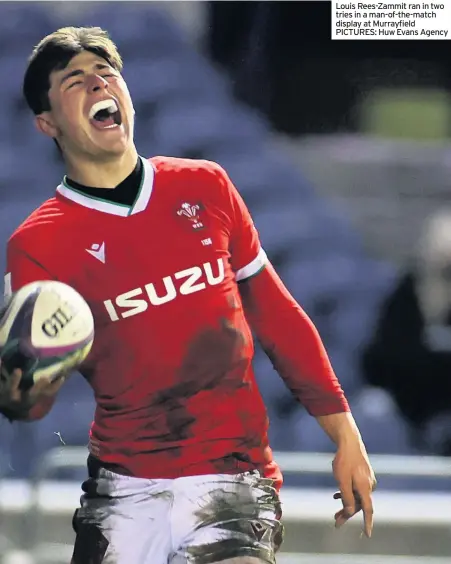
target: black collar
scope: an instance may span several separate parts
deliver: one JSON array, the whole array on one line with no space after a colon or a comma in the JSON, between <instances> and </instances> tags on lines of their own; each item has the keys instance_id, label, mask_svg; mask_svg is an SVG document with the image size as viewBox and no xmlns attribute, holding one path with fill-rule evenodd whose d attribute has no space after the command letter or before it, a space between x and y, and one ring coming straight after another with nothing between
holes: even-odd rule
<instances>
[{"instance_id":1,"label":"black collar","mask_svg":"<svg viewBox=\"0 0 451 564\"><path fill-rule=\"evenodd\" d=\"M84 186L66 177L65 181L68 186L88 196L95 197L110 202L123 205L132 206L136 200L142 182L143 172L143 163L139 157L137 163L131 174L115 187L111 189Z\"/></svg>"}]
</instances>

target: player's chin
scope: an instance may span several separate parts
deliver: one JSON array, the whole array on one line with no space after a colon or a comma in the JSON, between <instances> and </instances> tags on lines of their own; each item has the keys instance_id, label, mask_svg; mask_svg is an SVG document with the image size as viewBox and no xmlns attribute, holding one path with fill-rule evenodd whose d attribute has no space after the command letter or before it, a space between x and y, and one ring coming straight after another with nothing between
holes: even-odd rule
<instances>
[{"instance_id":1,"label":"player's chin","mask_svg":"<svg viewBox=\"0 0 451 564\"><path fill-rule=\"evenodd\" d=\"M129 137L123 129L113 130L106 130L105 133L101 131L99 132L95 132L91 137L92 143L94 147L101 152L107 152L109 153L120 154L128 148L130 141Z\"/></svg>"}]
</instances>

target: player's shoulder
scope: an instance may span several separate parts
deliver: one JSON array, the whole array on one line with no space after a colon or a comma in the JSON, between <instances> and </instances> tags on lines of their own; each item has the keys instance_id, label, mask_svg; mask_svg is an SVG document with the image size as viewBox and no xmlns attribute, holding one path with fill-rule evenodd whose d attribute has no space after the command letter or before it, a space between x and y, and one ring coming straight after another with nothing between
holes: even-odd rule
<instances>
[{"instance_id":1,"label":"player's shoulder","mask_svg":"<svg viewBox=\"0 0 451 564\"><path fill-rule=\"evenodd\" d=\"M55 233L55 228L64 216L65 212L64 205L61 201L56 198L50 198L44 202L28 215L16 228L9 238L7 245L22 248L26 248L32 244L36 246L36 243L48 238L47 234L51 232Z\"/></svg>"},{"instance_id":2,"label":"player's shoulder","mask_svg":"<svg viewBox=\"0 0 451 564\"><path fill-rule=\"evenodd\" d=\"M212 180L217 179L221 179L226 173L219 163L213 161L202 159L194 159L173 157L161 156L156 156L149 159L157 173L164 175L184 176L189 175L197 175L198 177Z\"/></svg>"}]
</instances>

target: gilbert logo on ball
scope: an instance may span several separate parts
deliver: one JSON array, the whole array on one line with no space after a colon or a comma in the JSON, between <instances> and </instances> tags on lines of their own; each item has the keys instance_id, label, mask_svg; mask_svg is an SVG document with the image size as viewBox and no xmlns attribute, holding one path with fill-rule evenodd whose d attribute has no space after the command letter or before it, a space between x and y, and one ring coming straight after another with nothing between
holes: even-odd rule
<instances>
[{"instance_id":1,"label":"gilbert logo on ball","mask_svg":"<svg viewBox=\"0 0 451 564\"><path fill-rule=\"evenodd\" d=\"M56 338L60 333L73 318L76 313L70 310L70 304L65 304L66 307L62 306L57 309L51 316L51 317L43 322L42 327L43 332L50 338Z\"/></svg>"}]
</instances>

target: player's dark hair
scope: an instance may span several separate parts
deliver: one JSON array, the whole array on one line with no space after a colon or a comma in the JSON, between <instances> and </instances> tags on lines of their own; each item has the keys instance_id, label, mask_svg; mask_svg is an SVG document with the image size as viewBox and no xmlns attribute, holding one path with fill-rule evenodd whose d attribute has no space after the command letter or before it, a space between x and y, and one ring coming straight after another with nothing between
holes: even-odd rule
<instances>
[{"instance_id":1,"label":"player's dark hair","mask_svg":"<svg viewBox=\"0 0 451 564\"><path fill-rule=\"evenodd\" d=\"M34 49L29 59L23 82L23 93L27 103L36 116L51 109L48 93L50 86L50 76L52 72L64 69L75 56L84 51L90 52L104 59L116 70L121 72L123 66L122 59L115 44L110 38L107 32L98 27L65 27L54 32L42 39Z\"/></svg>"}]
</instances>

